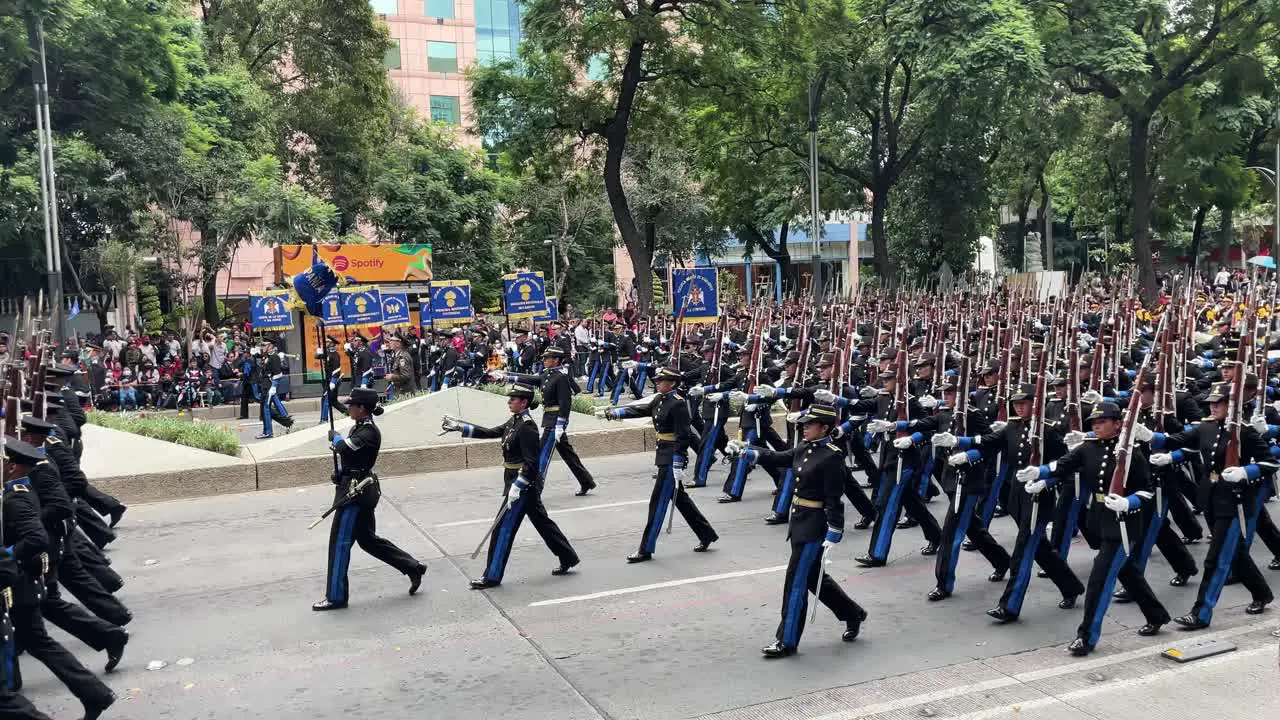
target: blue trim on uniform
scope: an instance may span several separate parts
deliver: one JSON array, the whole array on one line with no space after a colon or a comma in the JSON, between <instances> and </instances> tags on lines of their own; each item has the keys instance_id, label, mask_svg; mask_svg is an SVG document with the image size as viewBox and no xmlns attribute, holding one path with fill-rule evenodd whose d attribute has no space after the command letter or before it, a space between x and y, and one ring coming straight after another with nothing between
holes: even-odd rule
<instances>
[{"instance_id":1,"label":"blue trim on uniform","mask_svg":"<svg viewBox=\"0 0 1280 720\"><path fill-rule=\"evenodd\" d=\"M910 421L896 421L894 429L899 432L904 431L908 429L910 425Z\"/></svg>"},{"instance_id":2,"label":"blue trim on uniform","mask_svg":"<svg viewBox=\"0 0 1280 720\"><path fill-rule=\"evenodd\" d=\"M909 436L913 444L917 444L923 441L923 434L919 432L914 432Z\"/></svg>"},{"instance_id":3,"label":"blue trim on uniform","mask_svg":"<svg viewBox=\"0 0 1280 720\"><path fill-rule=\"evenodd\" d=\"M610 396L610 404L617 405L619 401L627 379L630 374L630 370L624 367L619 373Z\"/></svg>"},{"instance_id":4,"label":"blue trim on uniform","mask_svg":"<svg viewBox=\"0 0 1280 720\"><path fill-rule=\"evenodd\" d=\"M1039 543L1043 537L1042 529L1045 524L1038 521L1037 527L1032 528L1023 552L1022 561L1016 570L1010 595L1008 605L1005 610L1014 615L1019 615L1028 589L1031 576L1031 570L1035 560L1035 556Z\"/></svg>"},{"instance_id":5,"label":"blue trim on uniform","mask_svg":"<svg viewBox=\"0 0 1280 720\"><path fill-rule=\"evenodd\" d=\"M1080 484L1077 479L1075 483L1075 490L1068 509L1059 546L1057 549L1058 553L1065 561L1068 556L1072 542L1077 530L1079 518L1079 512L1082 501Z\"/></svg>"},{"instance_id":6,"label":"blue trim on uniform","mask_svg":"<svg viewBox=\"0 0 1280 720\"><path fill-rule=\"evenodd\" d=\"M1243 467L1246 473L1246 477L1250 480L1257 480L1261 475L1260 467L1256 464L1250 464Z\"/></svg>"},{"instance_id":7,"label":"blue trim on uniform","mask_svg":"<svg viewBox=\"0 0 1280 720\"><path fill-rule=\"evenodd\" d=\"M597 358L591 365L589 371L588 380L585 388L586 392L592 392L596 389L596 385L599 375L602 363L600 359Z\"/></svg>"},{"instance_id":8,"label":"blue trim on uniform","mask_svg":"<svg viewBox=\"0 0 1280 720\"><path fill-rule=\"evenodd\" d=\"M509 504L501 522L493 550L492 559L485 571L484 579L500 583L504 575L506 563L514 540L517 519L523 507L524 497L523 492L514 502Z\"/></svg>"},{"instance_id":9,"label":"blue trim on uniform","mask_svg":"<svg viewBox=\"0 0 1280 720\"><path fill-rule=\"evenodd\" d=\"M1160 491L1156 493L1160 503L1155 508L1139 543L1133 553L1133 567L1139 572L1144 572L1158 536L1167 515L1170 500L1166 492Z\"/></svg>"},{"instance_id":10,"label":"blue trim on uniform","mask_svg":"<svg viewBox=\"0 0 1280 720\"><path fill-rule=\"evenodd\" d=\"M3 657L5 673L5 689L10 692L16 692L15 687L16 666L15 651L15 646L16 640L12 639L4 645L4 653Z\"/></svg>"},{"instance_id":11,"label":"blue trim on uniform","mask_svg":"<svg viewBox=\"0 0 1280 720\"><path fill-rule=\"evenodd\" d=\"M1227 530L1227 536L1220 550L1217 567L1212 575L1207 580L1211 583L1205 594L1204 601L1196 618L1207 623L1211 621L1212 615L1231 568L1240 538L1239 520L1233 517Z\"/></svg>"},{"instance_id":12,"label":"blue trim on uniform","mask_svg":"<svg viewBox=\"0 0 1280 720\"><path fill-rule=\"evenodd\" d=\"M784 619L782 645L793 648L797 646L799 641L806 608L807 581L811 567L819 554L822 542L812 541L804 546L789 588L787 592L787 612Z\"/></svg>"},{"instance_id":13,"label":"blue trim on uniform","mask_svg":"<svg viewBox=\"0 0 1280 720\"><path fill-rule=\"evenodd\" d=\"M542 447L539 455L538 468L540 474L545 477L551 457L552 451L556 443L554 429L546 429Z\"/></svg>"},{"instance_id":14,"label":"blue trim on uniform","mask_svg":"<svg viewBox=\"0 0 1280 720\"><path fill-rule=\"evenodd\" d=\"M751 462L747 452L743 452L739 456L734 472L733 482L730 486L730 490L729 494L733 497L741 497L745 486L746 477L749 471ZM746 443L749 444L755 441L757 436L755 430L752 429L747 431L746 438Z\"/></svg>"},{"instance_id":15,"label":"blue trim on uniform","mask_svg":"<svg viewBox=\"0 0 1280 720\"><path fill-rule=\"evenodd\" d=\"M698 456L697 464L695 468L694 487L705 487L710 467L714 459L716 443L720 429L717 417L713 417L713 422L708 429Z\"/></svg>"},{"instance_id":16,"label":"blue trim on uniform","mask_svg":"<svg viewBox=\"0 0 1280 720\"><path fill-rule=\"evenodd\" d=\"M1167 439L1167 434L1160 432L1155 432L1149 442L1149 447L1154 450L1162 449Z\"/></svg>"},{"instance_id":17,"label":"blue trim on uniform","mask_svg":"<svg viewBox=\"0 0 1280 720\"><path fill-rule=\"evenodd\" d=\"M651 520L649 533L644 537L641 550L650 554L656 551L656 543L665 519L669 503L671 499L670 494L672 487L672 470L670 465L660 467L658 480L660 484L658 501Z\"/></svg>"},{"instance_id":18,"label":"blue trim on uniform","mask_svg":"<svg viewBox=\"0 0 1280 720\"><path fill-rule=\"evenodd\" d=\"M983 528L988 528L993 518L996 505L998 501L1000 491L1005 481L1009 468L1008 463L1001 463L995 478L987 495L984 499L981 515L981 524Z\"/></svg>"},{"instance_id":19,"label":"blue trim on uniform","mask_svg":"<svg viewBox=\"0 0 1280 720\"><path fill-rule=\"evenodd\" d=\"M970 464L977 463L981 460L981 452L977 450L966 450L965 452L967 457Z\"/></svg>"},{"instance_id":20,"label":"blue trim on uniform","mask_svg":"<svg viewBox=\"0 0 1280 720\"><path fill-rule=\"evenodd\" d=\"M876 530L870 554L875 560L887 560L887 556L891 546L893 533L896 528L898 514L901 504L904 487L909 486L911 479L914 475L914 468L904 467L903 476L899 481L895 483L886 502L884 513L876 524Z\"/></svg>"},{"instance_id":21,"label":"blue trim on uniform","mask_svg":"<svg viewBox=\"0 0 1280 720\"><path fill-rule=\"evenodd\" d=\"M1121 547L1115 554L1109 567L1094 615L1090 620L1088 632L1085 642L1091 647L1096 645L1100 637L1102 623L1111 601L1118 575L1127 558L1127 550Z\"/></svg>"},{"instance_id":22,"label":"blue trim on uniform","mask_svg":"<svg viewBox=\"0 0 1280 720\"><path fill-rule=\"evenodd\" d=\"M338 536L335 547L331 574L328 600L332 603L342 603L347 595L347 574L350 558L350 551L354 541L353 530L359 507L353 503L344 507L340 512Z\"/></svg>"},{"instance_id":23,"label":"blue trim on uniform","mask_svg":"<svg viewBox=\"0 0 1280 720\"><path fill-rule=\"evenodd\" d=\"M973 515L977 500L977 496L967 494L961 505L961 512L956 515L958 521L953 536L950 540L950 553L948 557L948 562L943 572L942 589L949 593L954 591L958 561L963 540L973 519ZM958 488L956 492L962 492Z\"/></svg>"},{"instance_id":24,"label":"blue trim on uniform","mask_svg":"<svg viewBox=\"0 0 1280 720\"><path fill-rule=\"evenodd\" d=\"M1185 461L1185 455L1182 450L1176 450L1170 453L1172 463L1181 463Z\"/></svg>"},{"instance_id":25,"label":"blue trim on uniform","mask_svg":"<svg viewBox=\"0 0 1280 720\"><path fill-rule=\"evenodd\" d=\"M795 483L795 472L794 468L788 468L786 472L774 506L773 511L778 514L785 514L789 511Z\"/></svg>"},{"instance_id":26,"label":"blue trim on uniform","mask_svg":"<svg viewBox=\"0 0 1280 720\"><path fill-rule=\"evenodd\" d=\"M973 438L968 436L962 436L957 438L956 448L963 451L968 450L973 446Z\"/></svg>"},{"instance_id":27,"label":"blue trim on uniform","mask_svg":"<svg viewBox=\"0 0 1280 720\"><path fill-rule=\"evenodd\" d=\"M930 482L935 464L936 454L930 452L925 463L923 471L920 476L920 480L916 488L917 493L922 500L927 498Z\"/></svg>"}]
</instances>

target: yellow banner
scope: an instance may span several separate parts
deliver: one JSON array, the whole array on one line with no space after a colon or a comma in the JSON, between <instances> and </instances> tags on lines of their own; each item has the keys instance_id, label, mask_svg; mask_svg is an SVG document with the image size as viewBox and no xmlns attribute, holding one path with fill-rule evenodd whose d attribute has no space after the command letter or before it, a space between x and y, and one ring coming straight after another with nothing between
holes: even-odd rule
<instances>
[{"instance_id":1,"label":"yellow banner","mask_svg":"<svg viewBox=\"0 0 1280 720\"><path fill-rule=\"evenodd\" d=\"M428 281L432 280L432 246L428 244L317 244L313 245L286 245L276 248L276 262L277 280L300 273L311 267L317 259L329 265L339 277L350 283Z\"/></svg>"}]
</instances>

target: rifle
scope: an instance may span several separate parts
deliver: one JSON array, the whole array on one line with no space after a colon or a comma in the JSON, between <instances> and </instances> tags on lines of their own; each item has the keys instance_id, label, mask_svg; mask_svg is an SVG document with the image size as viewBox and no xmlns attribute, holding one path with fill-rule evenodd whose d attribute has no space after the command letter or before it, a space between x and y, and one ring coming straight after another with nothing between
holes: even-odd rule
<instances>
[{"instance_id":1,"label":"rifle","mask_svg":"<svg viewBox=\"0 0 1280 720\"><path fill-rule=\"evenodd\" d=\"M1048 371L1046 354L1047 343L1040 348L1031 416L1028 421L1028 436L1030 444L1029 465L1038 468L1042 463L1044 447L1044 433ZM1030 531L1036 534L1040 502L1037 494L1032 496ZM1032 340L1028 338L1025 345L1024 362L1030 366L1030 357L1033 347Z\"/></svg>"},{"instance_id":2,"label":"rifle","mask_svg":"<svg viewBox=\"0 0 1280 720\"><path fill-rule=\"evenodd\" d=\"M312 529L337 510L350 503L359 493L362 489L374 481L374 475L371 474L349 487L348 492L308 526L308 530Z\"/></svg>"},{"instance_id":3,"label":"rifle","mask_svg":"<svg viewBox=\"0 0 1280 720\"><path fill-rule=\"evenodd\" d=\"M1132 459L1133 433L1141 409L1141 381L1148 368L1155 352L1146 354L1138 371L1138 385L1130 396L1128 405L1123 414L1122 425L1117 445L1115 466L1109 488L1110 493L1123 496L1125 489ZM1131 552L1126 524L1123 517L1118 517L1122 543L1126 553ZM1161 318L1157 331L1157 340L1163 339L1168 316L1167 312Z\"/></svg>"}]
</instances>

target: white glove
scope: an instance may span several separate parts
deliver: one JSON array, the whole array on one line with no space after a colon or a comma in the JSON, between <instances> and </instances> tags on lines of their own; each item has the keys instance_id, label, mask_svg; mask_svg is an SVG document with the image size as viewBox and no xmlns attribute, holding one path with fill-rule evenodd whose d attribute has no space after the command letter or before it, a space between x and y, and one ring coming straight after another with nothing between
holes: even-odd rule
<instances>
[{"instance_id":1,"label":"white glove","mask_svg":"<svg viewBox=\"0 0 1280 720\"><path fill-rule=\"evenodd\" d=\"M1188 364L1194 366L1198 368L1203 368L1205 364L1205 359L1200 357L1193 357L1187 361Z\"/></svg>"},{"instance_id":2,"label":"white glove","mask_svg":"<svg viewBox=\"0 0 1280 720\"><path fill-rule=\"evenodd\" d=\"M1149 456L1150 465L1158 467L1168 466L1172 464L1172 455L1168 453L1155 453Z\"/></svg>"},{"instance_id":3,"label":"white glove","mask_svg":"<svg viewBox=\"0 0 1280 720\"><path fill-rule=\"evenodd\" d=\"M447 432L463 430L463 424L459 419L449 415L444 415L442 418L442 430Z\"/></svg>"},{"instance_id":4,"label":"white glove","mask_svg":"<svg viewBox=\"0 0 1280 720\"><path fill-rule=\"evenodd\" d=\"M1247 473L1243 467L1235 466L1225 468L1222 472L1221 478L1224 482L1233 483L1244 482L1247 478Z\"/></svg>"},{"instance_id":5,"label":"white glove","mask_svg":"<svg viewBox=\"0 0 1280 720\"><path fill-rule=\"evenodd\" d=\"M1136 423L1133 428L1133 437L1136 442L1150 442L1154 435L1153 431L1142 423Z\"/></svg>"},{"instance_id":6,"label":"white glove","mask_svg":"<svg viewBox=\"0 0 1280 720\"><path fill-rule=\"evenodd\" d=\"M759 385L755 388L754 393L763 399L770 399L774 397L776 389L772 386L766 384L764 385Z\"/></svg>"},{"instance_id":7,"label":"white glove","mask_svg":"<svg viewBox=\"0 0 1280 720\"><path fill-rule=\"evenodd\" d=\"M1080 333L1078 339L1085 343L1091 344L1097 341L1095 337L1087 333Z\"/></svg>"},{"instance_id":8,"label":"white glove","mask_svg":"<svg viewBox=\"0 0 1280 720\"><path fill-rule=\"evenodd\" d=\"M729 392L729 396L732 401L745 402L747 398L747 394L740 390L734 390Z\"/></svg>"},{"instance_id":9,"label":"white glove","mask_svg":"<svg viewBox=\"0 0 1280 720\"><path fill-rule=\"evenodd\" d=\"M787 414L786 418L786 422L790 424L795 424L803 413L803 411L796 411Z\"/></svg>"},{"instance_id":10,"label":"white glove","mask_svg":"<svg viewBox=\"0 0 1280 720\"><path fill-rule=\"evenodd\" d=\"M508 341L505 346L506 350L514 354L518 353L518 347L515 342Z\"/></svg>"},{"instance_id":11,"label":"white glove","mask_svg":"<svg viewBox=\"0 0 1280 720\"><path fill-rule=\"evenodd\" d=\"M1260 435L1266 436L1268 430L1268 425L1265 418L1262 414L1254 414L1250 420L1249 425Z\"/></svg>"},{"instance_id":12,"label":"white glove","mask_svg":"<svg viewBox=\"0 0 1280 720\"><path fill-rule=\"evenodd\" d=\"M1103 502L1106 508L1118 513L1126 512L1130 509L1126 498L1114 493L1107 495Z\"/></svg>"},{"instance_id":13,"label":"white glove","mask_svg":"<svg viewBox=\"0 0 1280 720\"><path fill-rule=\"evenodd\" d=\"M599 419L609 420L612 419L609 414L609 408L596 408L594 412L595 417Z\"/></svg>"},{"instance_id":14,"label":"white glove","mask_svg":"<svg viewBox=\"0 0 1280 720\"><path fill-rule=\"evenodd\" d=\"M840 424L835 427L832 431L831 436L836 439L842 438L845 434L844 425Z\"/></svg>"},{"instance_id":15,"label":"white glove","mask_svg":"<svg viewBox=\"0 0 1280 720\"><path fill-rule=\"evenodd\" d=\"M1039 467L1033 466L1028 466L1018 470L1015 475L1018 482L1025 483L1038 479L1040 474L1040 470Z\"/></svg>"},{"instance_id":16,"label":"white glove","mask_svg":"<svg viewBox=\"0 0 1280 720\"><path fill-rule=\"evenodd\" d=\"M1085 433L1078 431L1069 431L1064 437L1064 441L1068 449L1069 450L1073 450L1084 442L1086 438Z\"/></svg>"},{"instance_id":17,"label":"white glove","mask_svg":"<svg viewBox=\"0 0 1280 720\"><path fill-rule=\"evenodd\" d=\"M744 410L747 412L755 412L759 410L761 406L758 404L753 403L744 405Z\"/></svg>"},{"instance_id":18,"label":"white glove","mask_svg":"<svg viewBox=\"0 0 1280 720\"><path fill-rule=\"evenodd\" d=\"M900 450L904 450L909 448L914 444L910 436L905 436L894 440L893 443L894 447Z\"/></svg>"},{"instance_id":19,"label":"white glove","mask_svg":"<svg viewBox=\"0 0 1280 720\"><path fill-rule=\"evenodd\" d=\"M875 398L879 393L878 389L870 386L866 386L861 389L859 393L860 397L864 399L868 399Z\"/></svg>"},{"instance_id":20,"label":"white glove","mask_svg":"<svg viewBox=\"0 0 1280 720\"><path fill-rule=\"evenodd\" d=\"M1004 421L996 421L991 424L990 428L990 432L994 433L999 432L1006 427L1007 423Z\"/></svg>"},{"instance_id":21,"label":"white glove","mask_svg":"<svg viewBox=\"0 0 1280 720\"><path fill-rule=\"evenodd\" d=\"M1103 401L1102 395L1095 390L1089 390L1082 394L1080 398L1081 402L1092 404L1097 404Z\"/></svg>"},{"instance_id":22,"label":"white glove","mask_svg":"<svg viewBox=\"0 0 1280 720\"><path fill-rule=\"evenodd\" d=\"M504 380L506 375L505 371L498 369L494 369L488 372L489 379L495 382L500 382Z\"/></svg>"},{"instance_id":23,"label":"white glove","mask_svg":"<svg viewBox=\"0 0 1280 720\"><path fill-rule=\"evenodd\" d=\"M563 437L565 433L565 428L562 426L557 424L554 428L553 431L555 443L559 443Z\"/></svg>"},{"instance_id":24,"label":"white glove","mask_svg":"<svg viewBox=\"0 0 1280 720\"><path fill-rule=\"evenodd\" d=\"M741 452L744 446L744 444L735 439L734 440L730 440L726 443L725 454L729 457L737 457Z\"/></svg>"},{"instance_id":25,"label":"white glove","mask_svg":"<svg viewBox=\"0 0 1280 720\"><path fill-rule=\"evenodd\" d=\"M1275 410L1280 413L1280 400L1278 400L1273 402L1270 406Z\"/></svg>"},{"instance_id":26,"label":"white glove","mask_svg":"<svg viewBox=\"0 0 1280 720\"><path fill-rule=\"evenodd\" d=\"M958 443L958 438L954 434L947 432L941 432L934 435L931 439L931 443L934 447L945 448L954 448Z\"/></svg>"},{"instance_id":27,"label":"white glove","mask_svg":"<svg viewBox=\"0 0 1280 720\"><path fill-rule=\"evenodd\" d=\"M635 368L637 364L635 360L624 360L621 364L622 369L626 370L630 370Z\"/></svg>"},{"instance_id":28,"label":"white glove","mask_svg":"<svg viewBox=\"0 0 1280 720\"><path fill-rule=\"evenodd\" d=\"M948 456L947 463L952 466L958 466L967 464L971 461L967 452L958 452Z\"/></svg>"},{"instance_id":29,"label":"white glove","mask_svg":"<svg viewBox=\"0 0 1280 720\"><path fill-rule=\"evenodd\" d=\"M343 347L345 352L350 353L352 350L351 344L349 343L344 343ZM257 355L258 353L257 347L256 348L251 349L251 355Z\"/></svg>"},{"instance_id":30,"label":"white glove","mask_svg":"<svg viewBox=\"0 0 1280 720\"><path fill-rule=\"evenodd\" d=\"M836 402L837 396L828 390L824 389L818 389L814 391L814 398L815 402L823 404L833 404Z\"/></svg>"},{"instance_id":31,"label":"white glove","mask_svg":"<svg viewBox=\"0 0 1280 720\"><path fill-rule=\"evenodd\" d=\"M705 400L712 403L718 403L725 397L725 393L721 392L712 393L705 395Z\"/></svg>"},{"instance_id":32,"label":"white glove","mask_svg":"<svg viewBox=\"0 0 1280 720\"><path fill-rule=\"evenodd\" d=\"M1047 488L1047 482L1041 478L1027 483L1024 487L1024 490L1029 494L1036 495L1043 491Z\"/></svg>"},{"instance_id":33,"label":"white glove","mask_svg":"<svg viewBox=\"0 0 1280 720\"><path fill-rule=\"evenodd\" d=\"M679 486L683 484L686 477L686 470L687 469L673 466L672 470L674 482Z\"/></svg>"},{"instance_id":34,"label":"white glove","mask_svg":"<svg viewBox=\"0 0 1280 720\"><path fill-rule=\"evenodd\" d=\"M919 398L918 402L922 409L929 410L935 409L937 407L938 403L937 399L930 395L926 395Z\"/></svg>"},{"instance_id":35,"label":"white glove","mask_svg":"<svg viewBox=\"0 0 1280 720\"><path fill-rule=\"evenodd\" d=\"M1082 352L1088 352L1091 348L1090 343L1086 341L1082 338L1078 342L1077 348Z\"/></svg>"},{"instance_id":36,"label":"white glove","mask_svg":"<svg viewBox=\"0 0 1280 720\"><path fill-rule=\"evenodd\" d=\"M835 547L838 543L834 541L824 539L822 547L825 549L829 549ZM826 562L830 562L829 557Z\"/></svg>"},{"instance_id":37,"label":"white glove","mask_svg":"<svg viewBox=\"0 0 1280 720\"><path fill-rule=\"evenodd\" d=\"M275 397L278 393L277 387L273 383L270 387L268 393L268 397Z\"/></svg>"},{"instance_id":38,"label":"white glove","mask_svg":"<svg viewBox=\"0 0 1280 720\"><path fill-rule=\"evenodd\" d=\"M699 385L694 385L689 388L687 395L692 398L702 397L706 392L706 387Z\"/></svg>"},{"instance_id":39,"label":"white glove","mask_svg":"<svg viewBox=\"0 0 1280 720\"><path fill-rule=\"evenodd\" d=\"M892 430L896 427L896 423L891 421L877 419L868 423L867 428L867 432L874 434L882 433Z\"/></svg>"}]
</instances>

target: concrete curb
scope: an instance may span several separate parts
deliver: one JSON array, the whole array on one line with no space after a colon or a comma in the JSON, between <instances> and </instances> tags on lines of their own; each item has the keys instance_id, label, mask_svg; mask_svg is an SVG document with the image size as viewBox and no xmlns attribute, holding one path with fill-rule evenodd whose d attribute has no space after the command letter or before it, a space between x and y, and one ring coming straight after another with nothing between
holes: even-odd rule
<instances>
[{"instance_id":1,"label":"concrete curb","mask_svg":"<svg viewBox=\"0 0 1280 720\"><path fill-rule=\"evenodd\" d=\"M94 485L127 503L152 502L312 485L329 478L333 471L332 456L328 454L297 457L256 459L249 451L241 451L242 462L234 465L186 470L176 472L135 474L92 478ZM493 440L385 450L380 454L377 469L380 475L386 478L463 469L494 467L503 464L499 441ZM593 457L648 452L657 447L652 426L647 420L624 422L621 428L570 433L569 438L580 457ZM726 422L726 429L736 430L737 418ZM775 414L775 422L784 417Z\"/></svg>"}]
</instances>

